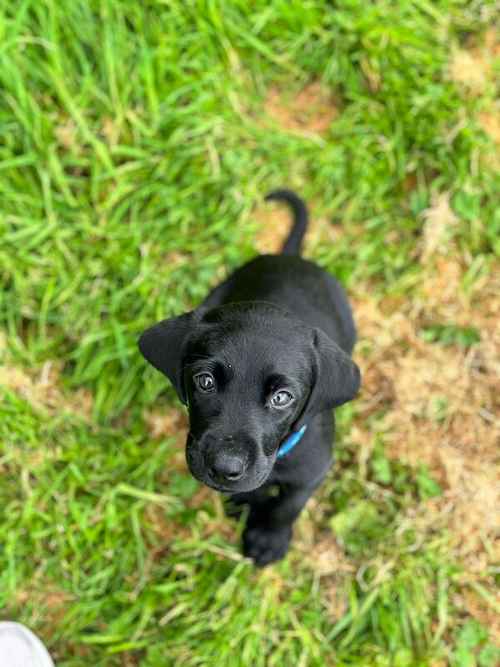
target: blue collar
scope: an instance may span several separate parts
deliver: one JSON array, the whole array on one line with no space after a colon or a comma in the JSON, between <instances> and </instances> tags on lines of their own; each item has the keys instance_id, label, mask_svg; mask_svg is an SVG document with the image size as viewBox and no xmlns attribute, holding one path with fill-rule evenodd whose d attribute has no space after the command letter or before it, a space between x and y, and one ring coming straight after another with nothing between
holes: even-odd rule
<instances>
[{"instance_id":1,"label":"blue collar","mask_svg":"<svg viewBox=\"0 0 500 667\"><path fill-rule=\"evenodd\" d=\"M288 436L280 447L277 454L277 458L280 458L284 456L292 450L296 446L303 436L307 428L307 425L303 425L299 431L293 432Z\"/></svg>"}]
</instances>

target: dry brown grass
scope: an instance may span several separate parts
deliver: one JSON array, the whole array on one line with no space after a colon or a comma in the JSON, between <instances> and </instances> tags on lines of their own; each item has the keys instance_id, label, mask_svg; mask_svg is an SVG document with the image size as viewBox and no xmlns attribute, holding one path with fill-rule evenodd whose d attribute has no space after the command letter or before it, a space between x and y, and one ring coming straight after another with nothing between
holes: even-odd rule
<instances>
[{"instance_id":1,"label":"dry brown grass","mask_svg":"<svg viewBox=\"0 0 500 667\"><path fill-rule=\"evenodd\" d=\"M0 367L0 387L16 392L36 407L46 409L52 414L61 411L68 411L79 415L85 419L90 420L93 407L93 397L90 391L82 388L74 392L67 391L62 387L61 374L64 364L54 361L46 361L40 369L32 371L16 366L5 360Z\"/></svg>"},{"instance_id":2,"label":"dry brown grass","mask_svg":"<svg viewBox=\"0 0 500 667\"><path fill-rule=\"evenodd\" d=\"M174 437L183 443L187 436L188 421L187 416L184 412L175 408L169 408L165 411L154 410L149 412L145 412L143 416L150 435L152 439L159 439L169 437Z\"/></svg>"},{"instance_id":3,"label":"dry brown grass","mask_svg":"<svg viewBox=\"0 0 500 667\"><path fill-rule=\"evenodd\" d=\"M486 111L479 114L479 121L482 128L487 133L496 144L500 144L500 102L497 101L492 107L491 111Z\"/></svg>"},{"instance_id":4,"label":"dry brown grass","mask_svg":"<svg viewBox=\"0 0 500 667\"><path fill-rule=\"evenodd\" d=\"M264 106L266 114L285 131L309 135L320 135L327 131L331 124L338 114L336 103L330 92L318 80L310 83L297 93L293 93L274 86L269 89Z\"/></svg>"},{"instance_id":5,"label":"dry brown grass","mask_svg":"<svg viewBox=\"0 0 500 667\"><path fill-rule=\"evenodd\" d=\"M449 71L450 77L463 91L465 95L472 97L483 96L482 109L478 116L478 121L485 132L496 144L500 144L500 101L494 98L500 52L500 35L497 29L491 28L485 34L479 43L472 42L463 49L456 50L452 58ZM500 157L498 153L494 156L488 156L488 160L497 168L500 163Z\"/></svg>"},{"instance_id":6,"label":"dry brown grass","mask_svg":"<svg viewBox=\"0 0 500 667\"><path fill-rule=\"evenodd\" d=\"M72 150L78 148L78 130L74 121L69 119L55 127L55 136L61 148L65 150Z\"/></svg>"},{"instance_id":7,"label":"dry brown grass","mask_svg":"<svg viewBox=\"0 0 500 667\"><path fill-rule=\"evenodd\" d=\"M15 600L16 604L22 606L27 603L32 604L38 611L40 620L49 625L58 625L64 616L68 603L74 598L71 594L59 588L53 583L49 585L48 582L43 582L43 586L37 584L29 590L23 589L16 591ZM48 620L50 616L50 623Z\"/></svg>"},{"instance_id":8,"label":"dry brown grass","mask_svg":"<svg viewBox=\"0 0 500 667\"><path fill-rule=\"evenodd\" d=\"M423 233L420 258L422 262L428 261L430 257L438 252L446 252L449 240L459 220L451 208L450 201L450 194L445 192L433 196L430 207L423 212L422 217L424 220Z\"/></svg>"},{"instance_id":9,"label":"dry brown grass","mask_svg":"<svg viewBox=\"0 0 500 667\"><path fill-rule=\"evenodd\" d=\"M494 66L495 62L500 56L500 36L495 28L490 28L479 43L468 43L465 48L456 49L451 60L449 70L450 78L463 88L466 93L472 95L481 95L486 92L490 84L494 81L495 73Z\"/></svg>"},{"instance_id":10,"label":"dry brown grass","mask_svg":"<svg viewBox=\"0 0 500 667\"><path fill-rule=\"evenodd\" d=\"M466 263L449 257L439 257L425 268L422 281L413 300L396 304L361 296L356 299L355 310L361 335L360 345L367 355L360 360L364 371L363 393L360 402L361 414L365 417L382 408L386 411L378 424L388 444L389 454L415 466L424 463L430 467L445 489L443 497L428 504L428 512L446 515L446 526L451 529L456 552L471 571L484 572L485 564L492 563L499 546L497 531L500 524L500 492L498 463L500 438L500 332L498 326L500 314L500 279L493 275L478 282L471 293L465 293L460 286ZM481 341L470 349L425 342L418 333L423 325L436 322L476 327L481 335ZM366 458L373 443L373 434L359 419L352 435L360 450L360 457Z\"/></svg>"},{"instance_id":11,"label":"dry brown grass","mask_svg":"<svg viewBox=\"0 0 500 667\"><path fill-rule=\"evenodd\" d=\"M492 640L497 643L500 643L500 615L489 605L485 604L485 601L473 590L464 589L459 596L457 595L454 601L458 608L462 608L465 612L474 618L490 631ZM497 600L500 605L500 596L497 592Z\"/></svg>"},{"instance_id":12,"label":"dry brown grass","mask_svg":"<svg viewBox=\"0 0 500 667\"><path fill-rule=\"evenodd\" d=\"M359 404L361 415L352 430L351 437L358 446L360 463L366 462L373 446L374 432L366 424L366 417L379 411L383 415L376 423L387 444L388 455L416 467L423 463L429 467L444 489L442 496L429 500L412 513L409 520L419 535L449 533L454 554L464 566L464 588L455 601L456 606L488 627L493 638L500 638L498 617L487 602L473 590L467 588L467 582L479 582L500 605L500 599L491 573L500 558L500 456L500 270L478 280L470 293L461 288L468 259L460 256L457 249L449 239L444 246L434 241L446 235L447 225L454 223L444 199L426 219L426 225L436 226L437 233L430 244L423 246L420 258L424 266L422 278L411 300L390 298L379 299L369 296L369 287L358 291L354 307L361 337L358 349L365 353L359 360L363 370L363 386ZM423 341L419 333L421 327L434 322L476 328L480 333L480 342L468 349ZM441 209L443 218L436 214Z\"/></svg>"},{"instance_id":13,"label":"dry brown grass","mask_svg":"<svg viewBox=\"0 0 500 667\"><path fill-rule=\"evenodd\" d=\"M43 580L36 575L28 590L24 588L17 590L13 602L17 609L29 604L34 611L31 617L32 629L36 630L37 634L49 642L53 639L54 629L62 626L64 619L75 599L70 593L60 588L52 581ZM53 659L67 659L68 653L63 646L51 651ZM72 646L67 649L77 655L85 657L88 652L87 646Z\"/></svg>"}]
</instances>

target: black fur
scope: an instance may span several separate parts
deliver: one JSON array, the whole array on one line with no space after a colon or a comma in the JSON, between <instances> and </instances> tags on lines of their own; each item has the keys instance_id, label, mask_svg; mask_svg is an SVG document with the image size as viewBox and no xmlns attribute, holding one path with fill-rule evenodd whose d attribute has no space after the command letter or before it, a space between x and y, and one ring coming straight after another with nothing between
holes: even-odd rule
<instances>
[{"instance_id":1,"label":"black fur","mask_svg":"<svg viewBox=\"0 0 500 667\"><path fill-rule=\"evenodd\" d=\"M240 268L210 293L202 304L192 312L160 322L144 332L139 341L140 350L146 359L169 378L181 399L189 407L190 425L186 453L189 468L196 478L215 489L230 494L233 505L249 505L249 513L243 540L244 553L261 566L283 557L288 549L293 523L309 497L325 476L331 462L334 433L333 409L354 398L360 386L360 371L350 357L356 336L352 314L344 291L337 281L318 266L298 256L307 221L307 210L301 199L292 192L280 189L266 198L284 200L291 206L295 216L294 226L281 254L259 256ZM276 458L279 447L291 432L298 429L307 423L306 433L293 450L282 458ZM288 399L293 396L292 404L280 409L269 401ZM213 384L208 393L206 387L197 385L201 381ZM285 392L280 399L275 394Z\"/></svg>"}]
</instances>

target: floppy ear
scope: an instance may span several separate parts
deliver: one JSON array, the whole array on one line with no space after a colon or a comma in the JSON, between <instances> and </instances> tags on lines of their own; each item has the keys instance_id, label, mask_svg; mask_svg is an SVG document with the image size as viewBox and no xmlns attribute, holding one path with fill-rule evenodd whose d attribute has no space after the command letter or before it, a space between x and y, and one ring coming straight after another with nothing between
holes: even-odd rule
<instances>
[{"instance_id":1,"label":"floppy ear","mask_svg":"<svg viewBox=\"0 0 500 667\"><path fill-rule=\"evenodd\" d=\"M337 407L353 399L359 390L361 382L361 375L358 367L346 353L328 336L321 329L314 329L313 343L314 349L313 384L310 396L298 421L294 426L294 430L298 429L317 413Z\"/></svg>"},{"instance_id":2,"label":"floppy ear","mask_svg":"<svg viewBox=\"0 0 500 667\"><path fill-rule=\"evenodd\" d=\"M181 401L186 404L186 397L182 377L182 363L184 347L188 336L194 328L198 320L197 311L192 311L177 317L163 320L145 331L140 337L138 344L139 348L145 359L157 369L168 377L176 390Z\"/></svg>"}]
</instances>

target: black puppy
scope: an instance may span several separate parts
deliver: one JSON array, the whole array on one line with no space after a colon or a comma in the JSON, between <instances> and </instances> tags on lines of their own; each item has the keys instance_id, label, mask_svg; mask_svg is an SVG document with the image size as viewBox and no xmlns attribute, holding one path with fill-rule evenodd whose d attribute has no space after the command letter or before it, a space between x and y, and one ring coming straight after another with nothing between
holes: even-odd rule
<instances>
[{"instance_id":1,"label":"black puppy","mask_svg":"<svg viewBox=\"0 0 500 667\"><path fill-rule=\"evenodd\" d=\"M301 258L299 254L308 219L306 206L298 196L286 189L269 194L267 200L284 200L294 211L293 229L280 254L259 256L234 272L227 280L215 288L198 308L181 316L163 321L144 332L139 341L140 350L146 359L172 381L181 401L189 407L190 426L186 454L189 467L195 477L214 489L230 494L232 503L249 505L249 513L243 537L243 552L261 566L282 558L287 551L292 533L292 525L310 496L325 476L331 463L334 426L332 409L352 399L360 387L360 372L350 357L357 336L346 294L336 280L316 265Z\"/></svg>"}]
</instances>

